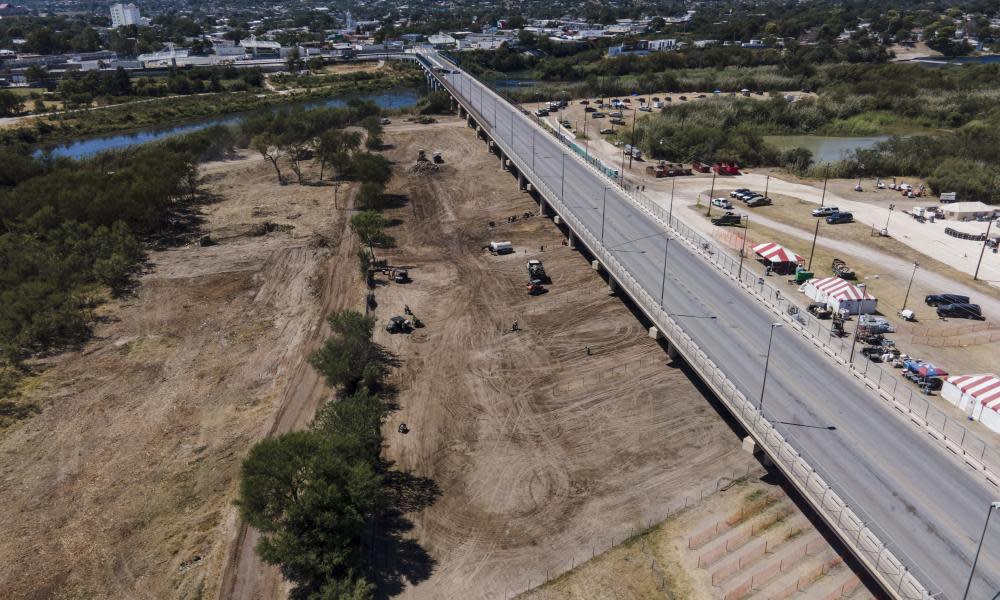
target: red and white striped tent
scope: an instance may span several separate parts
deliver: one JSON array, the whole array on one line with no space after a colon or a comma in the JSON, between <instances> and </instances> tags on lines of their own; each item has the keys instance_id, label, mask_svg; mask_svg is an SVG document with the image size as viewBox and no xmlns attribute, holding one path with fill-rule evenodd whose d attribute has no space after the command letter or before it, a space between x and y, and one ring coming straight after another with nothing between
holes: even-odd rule
<instances>
[{"instance_id":1,"label":"red and white striped tent","mask_svg":"<svg viewBox=\"0 0 1000 600\"><path fill-rule=\"evenodd\" d=\"M994 374L972 374L952 377L946 379L942 389L942 396L957 406L972 418L979 420L995 431L1000 432L1000 377Z\"/></svg>"},{"instance_id":2,"label":"red and white striped tent","mask_svg":"<svg viewBox=\"0 0 1000 600\"><path fill-rule=\"evenodd\" d=\"M752 247L755 254L759 255L765 261L771 263L799 263L804 262L804 258L798 255L786 248L776 243L770 242L757 244Z\"/></svg>"},{"instance_id":3,"label":"red and white striped tent","mask_svg":"<svg viewBox=\"0 0 1000 600\"><path fill-rule=\"evenodd\" d=\"M835 311L845 310L852 314L870 314L876 311L877 298L865 289L837 277L829 277L818 279L811 279L804 283L799 289L814 301L824 303Z\"/></svg>"}]
</instances>

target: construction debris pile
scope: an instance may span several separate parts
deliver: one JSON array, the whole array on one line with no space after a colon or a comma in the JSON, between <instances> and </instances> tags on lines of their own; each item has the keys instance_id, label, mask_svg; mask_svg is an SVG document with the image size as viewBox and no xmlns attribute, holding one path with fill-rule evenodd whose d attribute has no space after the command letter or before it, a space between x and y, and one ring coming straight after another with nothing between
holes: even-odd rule
<instances>
[{"instance_id":1,"label":"construction debris pile","mask_svg":"<svg viewBox=\"0 0 1000 600\"><path fill-rule=\"evenodd\" d=\"M433 153L433 162L427 158L426 150L420 149L415 163L410 169L410 173L420 175L429 175L439 172L439 165L444 163L440 150Z\"/></svg>"}]
</instances>

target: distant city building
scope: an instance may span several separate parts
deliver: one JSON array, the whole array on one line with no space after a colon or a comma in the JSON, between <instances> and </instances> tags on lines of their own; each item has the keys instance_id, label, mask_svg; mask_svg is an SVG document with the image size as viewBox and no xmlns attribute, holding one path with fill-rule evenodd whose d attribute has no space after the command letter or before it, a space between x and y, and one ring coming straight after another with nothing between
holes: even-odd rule
<instances>
[{"instance_id":1,"label":"distant city building","mask_svg":"<svg viewBox=\"0 0 1000 600\"><path fill-rule=\"evenodd\" d=\"M278 42L263 40L258 40L255 36L240 41L240 46L244 48L255 57L260 56L267 56L269 57L280 56L281 50L281 46Z\"/></svg>"},{"instance_id":2,"label":"distant city building","mask_svg":"<svg viewBox=\"0 0 1000 600\"><path fill-rule=\"evenodd\" d=\"M112 22L112 27L117 28L130 25L138 25L142 23L142 19L138 8L132 3L127 4L117 3L110 7Z\"/></svg>"},{"instance_id":3,"label":"distant city building","mask_svg":"<svg viewBox=\"0 0 1000 600\"><path fill-rule=\"evenodd\" d=\"M432 46L439 47L454 46L456 43L456 39L450 35L442 33L440 33L429 36L428 41Z\"/></svg>"},{"instance_id":4,"label":"distant city building","mask_svg":"<svg viewBox=\"0 0 1000 600\"><path fill-rule=\"evenodd\" d=\"M29 12L27 8L8 3L0 3L0 16L10 16L25 15Z\"/></svg>"}]
</instances>

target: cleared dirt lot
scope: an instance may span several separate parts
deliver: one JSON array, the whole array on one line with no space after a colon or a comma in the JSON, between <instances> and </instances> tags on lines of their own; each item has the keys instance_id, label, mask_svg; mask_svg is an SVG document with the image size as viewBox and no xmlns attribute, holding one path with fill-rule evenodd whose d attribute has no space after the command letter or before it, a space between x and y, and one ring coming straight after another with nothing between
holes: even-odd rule
<instances>
[{"instance_id":1,"label":"cleared dirt lot","mask_svg":"<svg viewBox=\"0 0 1000 600\"><path fill-rule=\"evenodd\" d=\"M346 299L359 305L361 294L352 254L338 259L344 230L343 212L333 210L331 187L277 186L271 166L258 157L249 157L205 166L206 188L215 198L204 207L205 229L219 244L208 247L192 245L150 253L150 271L142 277L135 296L103 308L94 339L81 350L56 357L23 399L38 404L42 412L4 431L0 440L0 501L6 509L0 513L0 559L6 566L0 575L0 596L7 598L155 598L212 596L227 548L236 535L236 512L232 504L239 464L251 444L271 431L303 426L328 390L316 385L303 356L321 334L322 308ZM263 234L265 222L294 229Z\"/></svg>"},{"instance_id":2,"label":"cleared dirt lot","mask_svg":"<svg viewBox=\"0 0 1000 600\"><path fill-rule=\"evenodd\" d=\"M386 253L390 264L410 267L414 283L380 285L376 290L380 323L409 306L428 326L409 335L376 334L400 358L402 366L395 375L399 408L385 425L386 455L401 470L434 480L441 494L431 506L407 516L414 522L412 536L431 557L399 592L405 598L501 598L527 589L587 558L611 541L648 526L676 507L678 501L756 464L680 364L671 364L662 349L579 253L562 245L563 237L550 220L534 217L508 225L505 217L538 209L462 121L446 118L440 125L387 127L388 154L406 168L420 148L443 149L446 163L437 175L396 177L390 189L406 195L408 202L394 213L407 223L393 230L400 248ZM527 258L541 258L553 280L548 294L531 298L525 291ZM512 240L517 253L497 258L481 250L490 240ZM405 561L381 566L393 572L407 572ZM412 431L404 435L396 431L404 421ZM521 332L509 332L513 320L519 321Z\"/></svg>"}]
</instances>

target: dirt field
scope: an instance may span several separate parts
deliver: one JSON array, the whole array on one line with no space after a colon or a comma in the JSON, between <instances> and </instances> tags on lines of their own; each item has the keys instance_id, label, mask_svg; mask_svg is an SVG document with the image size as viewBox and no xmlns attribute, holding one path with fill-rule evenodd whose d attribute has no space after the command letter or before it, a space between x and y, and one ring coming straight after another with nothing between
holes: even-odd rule
<instances>
[{"instance_id":1,"label":"dirt field","mask_svg":"<svg viewBox=\"0 0 1000 600\"><path fill-rule=\"evenodd\" d=\"M636 600L661 597L689 600L706 600L720 598L873 598L869 585L861 580L866 577L852 561L844 562L831 544L820 535L781 488L752 478L728 485L685 508L649 530L623 541L613 548L547 584L517 597L526 600Z\"/></svg>"},{"instance_id":2,"label":"dirt field","mask_svg":"<svg viewBox=\"0 0 1000 600\"><path fill-rule=\"evenodd\" d=\"M414 524L412 536L430 556L399 593L406 598L501 598L527 589L587 558L604 546L662 518L684 498L756 464L739 446L739 441L679 365L669 363L662 349L578 253L567 248L552 222L534 217L507 225L506 216L538 210L462 122L449 118L437 126L389 126L385 139L395 147L388 154L407 166L420 148L444 148L446 164L437 175L397 177L391 187L409 199L396 213L406 224L394 231L400 249L386 253L391 264L410 266L414 283L381 285L376 291L379 318L384 321L408 305L428 326L407 336L379 332L378 337L403 363L394 380L399 387L399 407L386 425L387 455L398 469L433 480L442 493L434 504L409 516ZM524 291L526 258L541 258L553 280L548 294L531 298ZM496 258L481 250L492 239L512 240L517 253ZM387 564L383 569L404 573L407 565ZM396 431L404 421L412 431L404 436ZM509 332L512 321L518 320L521 332ZM486 224L491 220L500 223L493 232Z\"/></svg>"},{"instance_id":3,"label":"dirt field","mask_svg":"<svg viewBox=\"0 0 1000 600\"><path fill-rule=\"evenodd\" d=\"M344 235L343 213L333 209L331 187L277 186L271 166L256 156L207 166L203 171L214 200L204 207L205 229L219 244L207 247L192 245L151 253L149 271L142 278L135 297L105 307L94 338L82 351L63 354L33 383L24 401L37 403L42 412L3 431L0 441L0 500L6 509L0 515L0 560L7 566L0 576L0 596L7 598L152 598L213 596L228 547L237 536L236 510L232 503L240 461L254 441L272 431L300 427L310 419L318 401L328 394L302 359L321 332L322 309L349 301L360 304L361 292L352 253L342 258L339 243ZM252 236L251 229L268 221L295 229Z\"/></svg>"}]
</instances>

